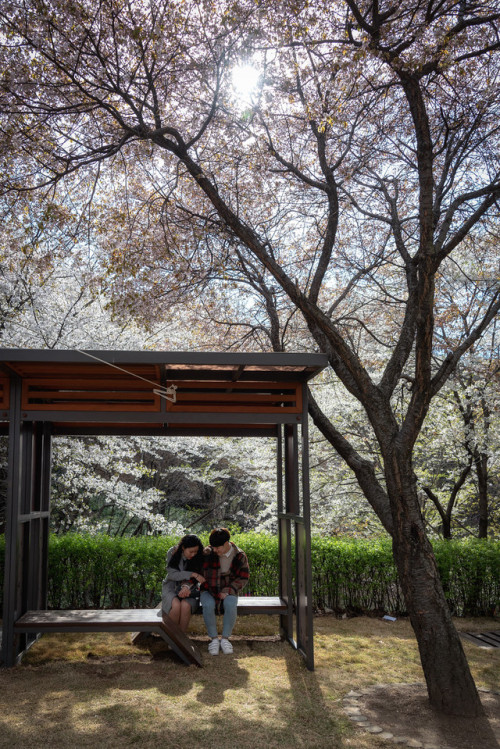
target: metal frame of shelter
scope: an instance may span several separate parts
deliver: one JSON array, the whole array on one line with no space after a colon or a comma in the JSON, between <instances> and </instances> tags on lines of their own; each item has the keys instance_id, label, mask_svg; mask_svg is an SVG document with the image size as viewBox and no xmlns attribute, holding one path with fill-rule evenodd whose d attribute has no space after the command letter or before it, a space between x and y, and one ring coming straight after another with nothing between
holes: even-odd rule
<instances>
[{"instance_id":1,"label":"metal frame of shelter","mask_svg":"<svg viewBox=\"0 0 500 749\"><path fill-rule=\"evenodd\" d=\"M280 574L280 595L287 605L287 613L281 616L281 633L302 654L309 669L314 669L312 618L307 382L328 364L324 354L190 353L168 352L26 350L0 349L0 433L9 434L2 655L2 666L14 666L37 635L14 632L14 624L26 611L47 609L48 551L50 503L51 438L58 435L257 436L277 439L277 486Z\"/></svg>"}]
</instances>

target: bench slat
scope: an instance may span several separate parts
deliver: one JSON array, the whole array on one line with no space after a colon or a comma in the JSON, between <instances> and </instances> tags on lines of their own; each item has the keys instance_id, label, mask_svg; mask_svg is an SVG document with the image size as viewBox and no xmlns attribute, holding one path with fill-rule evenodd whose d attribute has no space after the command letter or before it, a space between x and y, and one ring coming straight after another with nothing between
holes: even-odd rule
<instances>
[{"instance_id":1,"label":"bench slat","mask_svg":"<svg viewBox=\"0 0 500 749\"><path fill-rule=\"evenodd\" d=\"M109 625L122 627L130 631L135 627L149 627L158 627L161 620L161 611L157 609L96 609L94 610L52 610L28 611L17 620L14 626L17 631L32 631L39 627L46 629L56 629L62 626L68 628L102 626L105 630Z\"/></svg>"},{"instance_id":2,"label":"bench slat","mask_svg":"<svg viewBox=\"0 0 500 749\"><path fill-rule=\"evenodd\" d=\"M14 625L15 632L97 632L106 631L111 632L132 631L155 632L161 636L184 662L188 664L194 663L198 666L202 666L202 658L198 648L177 625L170 621L166 623L162 621L160 609L110 609L106 610L79 610L29 611L19 618Z\"/></svg>"},{"instance_id":3,"label":"bench slat","mask_svg":"<svg viewBox=\"0 0 500 749\"><path fill-rule=\"evenodd\" d=\"M22 615L16 622L14 626L16 631L21 632L64 631L92 631L133 631L150 631L159 627L162 621L160 608L154 609L106 609L72 610L31 610ZM287 610L287 605L285 601L277 596L247 596L238 598L238 614L242 615L255 614L284 614Z\"/></svg>"},{"instance_id":4,"label":"bench slat","mask_svg":"<svg viewBox=\"0 0 500 749\"><path fill-rule=\"evenodd\" d=\"M240 596L238 599L238 615L255 614L283 614L287 612L288 608L286 601L277 596Z\"/></svg>"}]
</instances>

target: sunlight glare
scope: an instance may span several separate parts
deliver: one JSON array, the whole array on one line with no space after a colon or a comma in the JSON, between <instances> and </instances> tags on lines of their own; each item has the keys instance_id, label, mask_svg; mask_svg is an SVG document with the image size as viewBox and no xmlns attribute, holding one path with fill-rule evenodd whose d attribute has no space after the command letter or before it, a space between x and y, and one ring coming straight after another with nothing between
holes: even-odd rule
<instances>
[{"instance_id":1,"label":"sunlight glare","mask_svg":"<svg viewBox=\"0 0 500 749\"><path fill-rule=\"evenodd\" d=\"M261 74L258 69L248 64L234 68L232 75L232 84L235 92L239 99L243 100L250 101L258 85Z\"/></svg>"}]
</instances>

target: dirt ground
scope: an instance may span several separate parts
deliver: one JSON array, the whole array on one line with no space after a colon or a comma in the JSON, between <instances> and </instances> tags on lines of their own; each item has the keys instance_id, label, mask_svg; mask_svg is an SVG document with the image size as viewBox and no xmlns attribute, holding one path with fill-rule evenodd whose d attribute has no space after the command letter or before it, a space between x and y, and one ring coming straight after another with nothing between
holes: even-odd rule
<instances>
[{"instance_id":1,"label":"dirt ground","mask_svg":"<svg viewBox=\"0 0 500 749\"><path fill-rule=\"evenodd\" d=\"M370 726L379 726L384 732L394 735L392 740L405 737L410 740L409 745L418 746L417 742L426 747L434 746L440 749L493 749L500 746L500 695L480 690L481 699L486 715L475 719L437 715L429 705L425 684L393 684L375 686L362 690L359 697L352 700L352 704L360 708L360 714L366 717Z\"/></svg>"},{"instance_id":2,"label":"dirt ground","mask_svg":"<svg viewBox=\"0 0 500 749\"><path fill-rule=\"evenodd\" d=\"M404 617L392 622L366 617L340 619L327 615L314 618L315 671L307 671L301 657L280 638L275 617L239 617L232 656L208 657L204 622L194 622L190 635L203 653L203 668L185 666L161 641L140 650L126 633L50 634L38 639L18 667L0 670L0 749L37 749L44 745L54 749L105 746L109 749L161 749L173 745L216 746L220 749L255 749L256 745L274 749L380 749L500 749L500 648L485 649L465 638L463 645L488 716L475 720L438 717L428 705L417 643L409 622ZM469 619L455 622L459 632L498 630L499 619ZM353 715L366 719L364 728L357 727Z\"/></svg>"}]
</instances>

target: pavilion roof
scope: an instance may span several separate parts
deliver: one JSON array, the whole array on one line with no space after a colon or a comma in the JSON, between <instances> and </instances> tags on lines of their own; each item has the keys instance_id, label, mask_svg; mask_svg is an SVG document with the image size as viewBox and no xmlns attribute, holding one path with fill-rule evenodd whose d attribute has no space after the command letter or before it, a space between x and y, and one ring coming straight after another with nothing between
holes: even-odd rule
<instances>
[{"instance_id":1,"label":"pavilion roof","mask_svg":"<svg viewBox=\"0 0 500 749\"><path fill-rule=\"evenodd\" d=\"M257 432L267 434L279 423L299 422L303 416L302 386L328 364L324 354L284 353L165 352L159 351L100 351L13 349L0 349L0 419L12 419L11 380L20 390L21 419L51 423L54 433L142 433L225 434Z\"/></svg>"}]
</instances>

